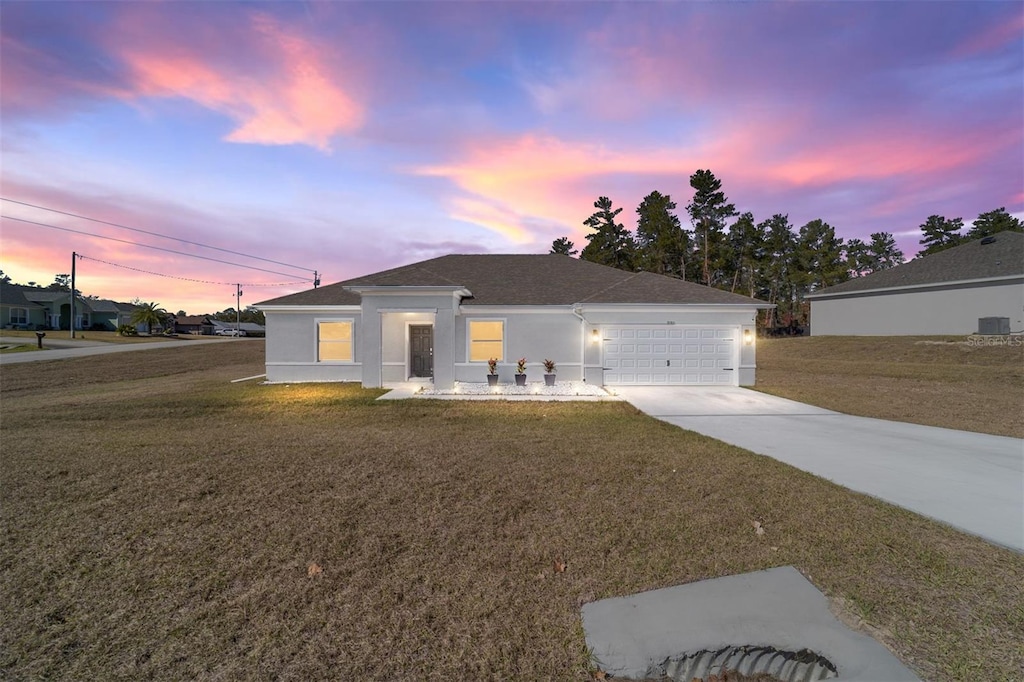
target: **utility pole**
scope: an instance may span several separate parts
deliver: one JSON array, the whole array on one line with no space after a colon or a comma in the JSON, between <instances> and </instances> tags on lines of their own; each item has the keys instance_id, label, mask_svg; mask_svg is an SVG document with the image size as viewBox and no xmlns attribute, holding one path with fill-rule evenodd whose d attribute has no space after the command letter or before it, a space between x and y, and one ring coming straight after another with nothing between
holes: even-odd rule
<instances>
[{"instance_id":1,"label":"utility pole","mask_svg":"<svg viewBox=\"0 0 1024 682\"><path fill-rule=\"evenodd\" d=\"M314 288L318 288L320 284L320 279L319 274L315 269L314 272L314 283L313 281Z\"/></svg>"},{"instance_id":2,"label":"utility pole","mask_svg":"<svg viewBox=\"0 0 1024 682\"><path fill-rule=\"evenodd\" d=\"M75 338L75 294L76 272L76 266L77 252L72 252L72 263L70 283L70 318L69 322L70 336L71 340Z\"/></svg>"},{"instance_id":3,"label":"utility pole","mask_svg":"<svg viewBox=\"0 0 1024 682\"><path fill-rule=\"evenodd\" d=\"M241 289L241 284L236 284L236 338L240 337L240 299L243 293Z\"/></svg>"}]
</instances>

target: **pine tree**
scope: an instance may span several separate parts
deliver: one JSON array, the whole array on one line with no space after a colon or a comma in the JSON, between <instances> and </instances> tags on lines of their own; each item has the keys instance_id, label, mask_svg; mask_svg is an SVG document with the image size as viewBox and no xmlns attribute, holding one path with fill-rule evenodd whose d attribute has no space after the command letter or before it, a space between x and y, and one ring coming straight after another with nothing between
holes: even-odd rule
<instances>
[{"instance_id":1,"label":"pine tree","mask_svg":"<svg viewBox=\"0 0 1024 682\"><path fill-rule=\"evenodd\" d=\"M796 241L787 215L777 214L770 219L762 222L757 226L765 232L764 261L761 280L761 292L768 302L776 305L778 309L769 309L767 316L767 327L775 326L777 320L793 311L796 303L796 289L793 283L793 277L795 270L795 259Z\"/></svg>"},{"instance_id":2,"label":"pine tree","mask_svg":"<svg viewBox=\"0 0 1024 682\"><path fill-rule=\"evenodd\" d=\"M690 236L681 226L680 220L673 212L677 207L669 195L663 195L656 190L647 195L637 209L638 218L636 234L637 252L637 266L643 270L674 277L685 278L685 270L690 248Z\"/></svg>"},{"instance_id":3,"label":"pine tree","mask_svg":"<svg viewBox=\"0 0 1024 682\"><path fill-rule=\"evenodd\" d=\"M613 209L611 200L607 197L602 196L593 204L598 210L583 223L595 231L585 236L588 242L581 253L579 258L625 270L634 270L635 252L635 243L629 231L624 228L622 224L614 221L623 208Z\"/></svg>"},{"instance_id":4,"label":"pine tree","mask_svg":"<svg viewBox=\"0 0 1024 682\"><path fill-rule=\"evenodd\" d=\"M701 277L704 283L709 286L719 283L721 276L720 268L728 262L727 243L724 232L726 220L738 214L733 203L729 203L725 195L721 190L722 182L709 170L699 170L690 177L690 185L695 191L694 197L687 207L694 229L696 250L702 260Z\"/></svg>"},{"instance_id":5,"label":"pine tree","mask_svg":"<svg viewBox=\"0 0 1024 682\"><path fill-rule=\"evenodd\" d=\"M1005 230L1020 232L1024 231L1024 222L1010 215L1003 206L998 209L980 214L964 238L965 241L986 237Z\"/></svg>"},{"instance_id":6,"label":"pine tree","mask_svg":"<svg viewBox=\"0 0 1024 682\"><path fill-rule=\"evenodd\" d=\"M849 275L846 259L843 252L843 238L836 237L834 228L820 219L815 219L801 227L797 238L796 253L797 272L794 281L801 293L828 287L847 280Z\"/></svg>"},{"instance_id":7,"label":"pine tree","mask_svg":"<svg viewBox=\"0 0 1024 682\"><path fill-rule=\"evenodd\" d=\"M845 256L847 268L851 277L858 277L870 274L873 270L871 259L867 245L860 239L855 238L850 240L846 243L845 250Z\"/></svg>"},{"instance_id":8,"label":"pine tree","mask_svg":"<svg viewBox=\"0 0 1024 682\"><path fill-rule=\"evenodd\" d=\"M553 241L550 252L550 254L560 254L570 256L575 256L578 252L578 250L574 248L574 244L566 237L561 237Z\"/></svg>"},{"instance_id":9,"label":"pine tree","mask_svg":"<svg viewBox=\"0 0 1024 682\"><path fill-rule=\"evenodd\" d=\"M963 238L959 233L963 226L962 217L949 220L943 216L932 215L920 226L923 237L919 242L924 248L918 253L918 257L929 255L958 245L963 242Z\"/></svg>"},{"instance_id":10,"label":"pine tree","mask_svg":"<svg viewBox=\"0 0 1024 682\"><path fill-rule=\"evenodd\" d=\"M753 214L747 211L741 215L729 229L729 240L733 261L732 266L733 274L731 291L735 293L739 289L753 298L756 290L758 277L763 264L765 249L765 232L764 223L759 225L755 224Z\"/></svg>"},{"instance_id":11,"label":"pine tree","mask_svg":"<svg viewBox=\"0 0 1024 682\"><path fill-rule=\"evenodd\" d=\"M904 254L898 247L892 233L880 232L870 234L871 241L867 248L872 272L893 268L905 262Z\"/></svg>"}]
</instances>

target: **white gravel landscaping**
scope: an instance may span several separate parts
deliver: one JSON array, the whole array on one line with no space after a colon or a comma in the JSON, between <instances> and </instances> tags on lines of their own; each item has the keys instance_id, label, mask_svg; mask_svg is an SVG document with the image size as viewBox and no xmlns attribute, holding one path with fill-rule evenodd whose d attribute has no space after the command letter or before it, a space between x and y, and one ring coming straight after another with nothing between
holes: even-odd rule
<instances>
[{"instance_id":1,"label":"white gravel landscaping","mask_svg":"<svg viewBox=\"0 0 1024 682\"><path fill-rule=\"evenodd\" d=\"M444 390L425 387L416 393L414 397L490 398L513 399L537 399L582 398L615 400L604 388L583 382L556 382L554 386L546 386L544 382L528 382L524 387L509 383L500 383L496 386L492 387L485 383L456 382L453 388Z\"/></svg>"}]
</instances>

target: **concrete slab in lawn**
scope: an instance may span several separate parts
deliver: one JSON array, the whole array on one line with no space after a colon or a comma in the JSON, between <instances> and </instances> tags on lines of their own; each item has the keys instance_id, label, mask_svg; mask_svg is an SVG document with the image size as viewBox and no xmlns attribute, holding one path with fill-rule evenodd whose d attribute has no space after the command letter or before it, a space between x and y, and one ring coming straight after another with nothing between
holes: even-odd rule
<instances>
[{"instance_id":1,"label":"concrete slab in lawn","mask_svg":"<svg viewBox=\"0 0 1024 682\"><path fill-rule=\"evenodd\" d=\"M829 610L827 598L791 566L726 577L584 604L582 616L586 639L600 668L615 677L645 678L651 667L673 657L706 649L716 650L726 646L765 645L788 651L811 650L835 664L840 682L919 680L916 676L880 643L843 625Z\"/></svg>"},{"instance_id":2,"label":"concrete slab in lawn","mask_svg":"<svg viewBox=\"0 0 1024 682\"><path fill-rule=\"evenodd\" d=\"M1024 551L1024 440L948 429L846 415L741 388L727 387L620 387L617 393L646 413L673 424L779 460L859 492L863 492L943 522L1019 552Z\"/></svg>"}]
</instances>

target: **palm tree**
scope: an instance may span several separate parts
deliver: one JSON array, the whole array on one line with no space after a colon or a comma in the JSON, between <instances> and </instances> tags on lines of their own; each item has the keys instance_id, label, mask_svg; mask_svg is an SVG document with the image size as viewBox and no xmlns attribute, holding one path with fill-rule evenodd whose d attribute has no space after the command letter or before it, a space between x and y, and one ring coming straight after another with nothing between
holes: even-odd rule
<instances>
[{"instance_id":1,"label":"palm tree","mask_svg":"<svg viewBox=\"0 0 1024 682\"><path fill-rule=\"evenodd\" d=\"M140 302L131 315L130 322L136 325L146 325L151 333L155 326L162 324L168 313L155 302L145 303Z\"/></svg>"}]
</instances>

